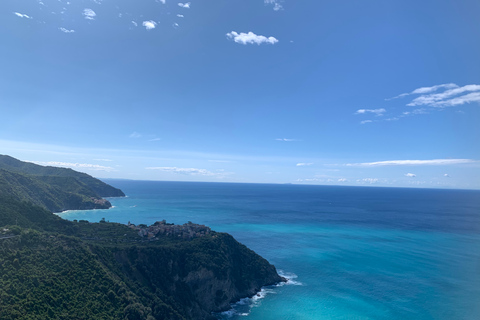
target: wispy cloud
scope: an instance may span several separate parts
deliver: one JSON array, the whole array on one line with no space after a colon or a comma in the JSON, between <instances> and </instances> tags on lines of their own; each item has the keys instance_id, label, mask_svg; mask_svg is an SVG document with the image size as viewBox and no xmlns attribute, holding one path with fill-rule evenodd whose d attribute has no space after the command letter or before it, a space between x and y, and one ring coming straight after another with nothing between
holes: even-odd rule
<instances>
[{"instance_id":1,"label":"wispy cloud","mask_svg":"<svg viewBox=\"0 0 480 320\"><path fill-rule=\"evenodd\" d=\"M355 112L355 114L374 114L378 116L382 116L386 111L387 110L383 108L380 108L376 109L360 109Z\"/></svg>"},{"instance_id":2,"label":"wispy cloud","mask_svg":"<svg viewBox=\"0 0 480 320\"><path fill-rule=\"evenodd\" d=\"M136 28L138 25L139 24L135 21L131 21L131 22Z\"/></svg>"},{"instance_id":3,"label":"wispy cloud","mask_svg":"<svg viewBox=\"0 0 480 320\"><path fill-rule=\"evenodd\" d=\"M449 83L447 84L436 85L429 87L421 87L416 89L411 92L407 93L403 93L392 98L385 99L386 101L401 98L409 95L416 94L425 94L434 92L438 90L439 89L449 89L456 88L459 86L453 83Z\"/></svg>"},{"instance_id":4,"label":"wispy cloud","mask_svg":"<svg viewBox=\"0 0 480 320\"><path fill-rule=\"evenodd\" d=\"M409 111L403 112L403 115L408 115L412 114L414 115L423 114L427 114L429 113L426 108L418 108L420 109L416 109L412 111Z\"/></svg>"},{"instance_id":5,"label":"wispy cloud","mask_svg":"<svg viewBox=\"0 0 480 320\"><path fill-rule=\"evenodd\" d=\"M477 160L467 159L435 159L431 160L394 160L373 162L361 163L354 163L346 164L346 166L374 167L377 166L405 166L428 165L448 165L465 164L478 162Z\"/></svg>"},{"instance_id":6,"label":"wispy cloud","mask_svg":"<svg viewBox=\"0 0 480 320\"><path fill-rule=\"evenodd\" d=\"M302 141L298 139L281 138L276 138L278 139L274 139L277 141L290 142L298 141Z\"/></svg>"},{"instance_id":7,"label":"wispy cloud","mask_svg":"<svg viewBox=\"0 0 480 320\"><path fill-rule=\"evenodd\" d=\"M184 15L181 14L177 14L177 17L182 18L184 18Z\"/></svg>"},{"instance_id":8,"label":"wispy cloud","mask_svg":"<svg viewBox=\"0 0 480 320\"><path fill-rule=\"evenodd\" d=\"M186 3L178 3L178 7L179 6L183 8L189 9L191 4L190 2Z\"/></svg>"},{"instance_id":9,"label":"wispy cloud","mask_svg":"<svg viewBox=\"0 0 480 320\"><path fill-rule=\"evenodd\" d=\"M266 4L273 5L273 10L278 11L283 9L283 7L280 3L280 0L264 0L265 5Z\"/></svg>"},{"instance_id":10,"label":"wispy cloud","mask_svg":"<svg viewBox=\"0 0 480 320\"><path fill-rule=\"evenodd\" d=\"M163 4L166 4L166 0L156 0L156 2L159 2Z\"/></svg>"},{"instance_id":11,"label":"wispy cloud","mask_svg":"<svg viewBox=\"0 0 480 320\"><path fill-rule=\"evenodd\" d=\"M418 88L409 93L404 93L392 98L386 99L387 101L413 95L418 96L405 105L410 107L421 106L435 108L441 108L461 105L474 102L480 102L480 85L473 84L460 87L457 84L451 83L425 87ZM417 109L417 113L413 112L403 113L406 114L419 114L419 110L424 111L421 113L428 113L426 109Z\"/></svg>"},{"instance_id":12,"label":"wispy cloud","mask_svg":"<svg viewBox=\"0 0 480 320\"><path fill-rule=\"evenodd\" d=\"M314 164L315 163L297 163L296 166L310 166Z\"/></svg>"},{"instance_id":13,"label":"wispy cloud","mask_svg":"<svg viewBox=\"0 0 480 320\"><path fill-rule=\"evenodd\" d=\"M151 139L147 140L151 142L163 140L160 138L153 138Z\"/></svg>"},{"instance_id":14,"label":"wispy cloud","mask_svg":"<svg viewBox=\"0 0 480 320\"><path fill-rule=\"evenodd\" d=\"M416 174L412 173L406 173L405 176L408 177L416 177Z\"/></svg>"},{"instance_id":15,"label":"wispy cloud","mask_svg":"<svg viewBox=\"0 0 480 320\"><path fill-rule=\"evenodd\" d=\"M92 160L99 161L111 162L114 160L108 159L94 159Z\"/></svg>"},{"instance_id":16,"label":"wispy cloud","mask_svg":"<svg viewBox=\"0 0 480 320\"><path fill-rule=\"evenodd\" d=\"M65 33L73 33L76 31L72 29L72 30L67 29L62 27L60 27L59 30Z\"/></svg>"},{"instance_id":17,"label":"wispy cloud","mask_svg":"<svg viewBox=\"0 0 480 320\"><path fill-rule=\"evenodd\" d=\"M33 19L32 17L26 14L18 13L19 12L14 12L15 15L21 18L32 19Z\"/></svg>"},{"instance_id":18,"label":"wispy cloud","mask_svg":"<svg viewBox=\"0 0 480 320\"><path fill-rule=\"evenodd\" d=\"M135 131L135 132L132 133L128 136L131 138L141 138L142 136L143 135L139 133Z\"/></svg>"},{"instance_id":19,"label":"wispy cloud","mask_svg":"<svg viewBox=\"0 0 480 320\"><path fill-rule=\"evenodd\" d=\"M85 19L90 20L94 20L96 16L96 13L91 9L87 8L83 10L83 14Z\"/></svg>"},{"instance_id":20,"label":"wispy cloud","mask_svg":"<svg viewBox=\"0 0 480 320\"><path fill-rule=\"evenodd\" d=\"M370 184L374 184L380 181L379 180L378 178L364 178L362 179L357 179L357 182L364 184L366 183Z\"/></svg>"},{"instance_id":21,"label":"wispy cloud","mask_svg":"<svg viewBox=\"0 0 480 320\"><path fill-rule=\"evenodd\" d=\"M371 123L374 121L372 120L364 120L359 123L363 124Z\"/></svg>"},{"instance_id":22,"label":"wispy cloud","mask_svg":"<svg viewBox=\"0 0 480 320\"><path fill-rule=\"evenodd\" d=\"M386 99L384 100L389 101L402 98L409 97L409 101L406 102L405 106L410 107L420 107L416 109L404 111L400 114L394 115L389 118L369 121L362 121L361 125L370 122L376 122L398 120L405 117L426 114L448 107L454 107L472 103L480 103L480 85L474 84L466 85L461 87L454 83L447 83L428 87L421 87L407 93L403 93L394 97ZM379 109L360 109L354 114L358 114L384 110L385 111L376 113L376 115L383 115L386 110L383 108Z\"/></svg>"},{"instance_id":23,"label":"wispy cloud","mask_svg":"<svg viewBox=\"0 0 480 320\"><path fill-rule=\"evenodd\" d=\"M257 35L252 32L244 33L238 33L234 31L233 31L226 34L227 38L235 40L233 41L244 45L249 44L255 44L259 45L263 43L272 44L274 44L278 42L276 38L272 36L268 37L261 35Z\"/></svg>"},{"instance_id":24,"label":"wispy cloud","mask_svg":"<svg viewBox=\"0 0 480 320\"><path fill-rule=\"evenodd\" d=\"M61 162L49 161L51 162L30 161L26 161L29 162L34 163L39 165L48 166L60 167L78 169L84 169L98 171L108 171L106 172L114 171L114 168L95 164L75 163Z\"/></svg>"},{"instance_id":25,"label":"wispy cloud","mask_svg":"<svg viewBox=\"0 0 480 320\"><path fill-rule=\"evenodd\" d=\"M150 30L155 29L155 28L157 24L155 21L151 20L147 21L143 21L142 25L147 29L145 30Z\"/></svg>"},{"instance_id":26,"label":"wispy cloud","mask_svg":"<svg viewBox=\"0 0 480 320\"><path fill-rule=\"evenodd\" d=\"M147 167L144 169L151 170L157 170L171 173L187 175L213 176L218 175L218 173L216 173L209 171L205 169L193 168L189 168L169 167Z\"/></svg>"}]
</instances>

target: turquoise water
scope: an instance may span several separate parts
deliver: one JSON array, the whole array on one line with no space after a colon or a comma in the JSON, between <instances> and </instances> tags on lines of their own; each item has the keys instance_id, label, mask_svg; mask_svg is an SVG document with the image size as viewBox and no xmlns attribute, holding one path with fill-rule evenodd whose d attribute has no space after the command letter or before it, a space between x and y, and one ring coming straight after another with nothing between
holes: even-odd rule
<instances>
[{"instance_id":1,"label":"turquoise water","mask_svg":"<svg viewBox=\"0 0 480 320\"><path fill-rule=\"evenodd\" d=\"M274 264L280 272L291 280L287 285L265 288L259 297L242 300L231 311L218 316L223 319L417 319L480 319L480 192L476 191L283 185L131 181L110 180L106 182L122 189L129 197L110 199L115 208L108 210L72 211L59 214L66 219L106 220L124 223L151 223L162 219L179 224L189 221L208 225L217 231L227 232Z\"/></svg>"}]
</instances>

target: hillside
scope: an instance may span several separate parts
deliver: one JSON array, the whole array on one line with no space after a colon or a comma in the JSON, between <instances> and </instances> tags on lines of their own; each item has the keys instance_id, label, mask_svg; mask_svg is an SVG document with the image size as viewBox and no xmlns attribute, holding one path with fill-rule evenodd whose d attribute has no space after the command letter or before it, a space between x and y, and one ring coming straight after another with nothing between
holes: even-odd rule
<instances>
[{"instance_id":1,"label":"hillside","mask_svg":"<svg viewBox=\"0 0 480 320\"><path fill-rule=\"evenodd\" d=\"M18 160L7 155L0 155L0 169L3 169L12 172L20 173L33 176L37 176L44 180L49 179L46 177L55 177L51 183L58 187L68 186L62 178L73 178L80 184L88 188L100 197L121 197L126 195L122 191L84 173L78 172L68 168L63 168L48 166L42 166L35 164Z\"/></svg>"},{"instance_id":2,"label":"hillside","mask_svg":"<svg viewBox=\"0 0 480 320\"><path fill-rule=\"evenodd\" d=\"M153 241L139 235L137 231L125 225L104 222L94 223L83 221L73 222L64 220L37 206L0 197L0 319L151 319L214 319L211 313L227 310L230 304L244 297L254 295L262 286L274 284L284 280L276 273L275 267L227 234L212 231L205 235L188 239L179 238L172 235L160 235Z\"/></svg>"},{"instance_id":3,"label":"hillside","mask_svg":"<svg viewBox=\"0 0 480 320\"><path fill-rule=\"evenodd\" d=\"M85 221L66 221L46 209L59 208L67 204L82 207L86 200L98 197L90 185L78 180L76 174L55 175L56 168L37 168L8 157L4 169L0 169L0 319L123 319L128 320L179 319L215 319L212 313L229 309L230 304L259 291L262 286L271 285L285 280L278 275L274 266L227 234L213 231L209 228L191 223L178 226L161 221L149 227L104 222L92 223Z\"/></svg>"},{"instance_id":4,"label":"hillside","mask_svg":"<svg viewBox=\"0 0 480 320\"><path fill-rule=\"evenodd\" d=\"M66 210L99 209L106 209L111 207L111 203L101 197L114 196L125 196L122 191L107 184L86 174L77 172L70 169L40 166L35 164L20 161L11 157L0 155L0 195L7 196L20 201L26 201L43 207L53 212L58 212Z\"/></svg>"}]
</instances>

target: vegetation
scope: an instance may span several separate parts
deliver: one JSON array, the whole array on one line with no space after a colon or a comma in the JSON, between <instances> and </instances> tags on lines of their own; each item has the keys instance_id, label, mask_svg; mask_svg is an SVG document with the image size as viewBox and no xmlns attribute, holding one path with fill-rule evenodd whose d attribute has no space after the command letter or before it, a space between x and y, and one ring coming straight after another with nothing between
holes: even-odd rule
<instances>
[{"instance_id":1,"label":"vegetation","mask_svg":"<svg viewBox=\"0 0 480 320\"><path fill-rule=\"evenodd\" d=\"M126 195L122 191L84 173L78 172L68 168L62 168L47 166L42 166L27 162L21 161L6 155L0 155L0 169L3 169L12 172L22 173L31 176L36 176L53 185L58 188L67 187L67 190L71 192L79 192L80 186L91 190L96 195L100 197L121 197ZM72 179L65 179L68 178L73 178L77 182L72 184ZM49 181L47 177L56 177ZM73 187L77 188L77 191L71 189Z\"/></svg>"},{"instance_id":2,"label":"vegetation","mask_svg":"<svg viewBox=\"0 0 480 320\"><path fill-rule=\"evenodd\" d=\"M13 171L0 170L3 174L0 186L0 319L145 319L213 319L211 313L227 309L230 303L254 294L263 286L282 281L272 265L228 235L211 231L201 236L187 239L170 234L158 234L154 240L138 235L138 230L118 223L78 221L66 221L45 209L46 205L36 205L34 200L51 193L53 202L56 189L51 186L59 181L65 184L63 189L71 192L85 188L78 180L63 176L44 176L40 178Z\"/></svg>"},{"instance_id":3,"label":"vegetation","mask_svg":"<svg viewBox=\"0 0 480 320\"><path fill-rule=\"evenodd\" d=\"M97 179L85 174L62 168L46 167L30 163L20 161L11 157L0 155L0 195L7 196L20 201L26 201L43 207L53 212L58 212L66 210L99 209L105 209L112 206L109 202L101 198L105 196L124 196L122 191L112 187Z\"/></svg>"}]
</instances>

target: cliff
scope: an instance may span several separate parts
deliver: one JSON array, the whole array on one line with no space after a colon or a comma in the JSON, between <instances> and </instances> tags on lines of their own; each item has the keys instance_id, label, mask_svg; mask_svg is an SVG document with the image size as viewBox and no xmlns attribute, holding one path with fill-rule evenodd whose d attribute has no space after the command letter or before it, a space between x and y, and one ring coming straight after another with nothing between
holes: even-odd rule
<instances>
[{"instance_id":1,"label":"cliff","mask_svg":"<svg viewBox=\"0 0 480 320\"><path fill-rule=\"evenodd\" d=\"M40 166L32 163L23 162L8 156L0 155L0 195L8 196L20 201L26 201L43 207L53 212L58 212L66 210L105 209L111 207L111 203L101 197L124 196L122 191L107 184L86 174L77 172L70 169Z\"/></svg>"},{"instance_id":2,"label":"cliff","mask_svg":"<svg viewBox=\"0 0 480 320\"><path fill-rule=\"evenodd\" d=\"M285 280L278 276L274 266L227 234L213 231L197 237L186 239L177 236L160 234L154 239L139 236L138 231L124 225L104 222L92 223L84 221L72 222L57 218L48 218L48 211L22 202L18 208L29 212L27 217L17 212L17 218L22 217L19 224L28 223L29 227L13 226L0 226L0 315L0 319L27 319L33 315L43 319L83 318L88 319L214 319L212 313L229 309L230 304L259 291L262 286L273 284ZM7 212L4 207L15 205L14 201L1 202L0 213ZM43 219L33 219L36 211Z\"/></svg>"}]
</instances>

